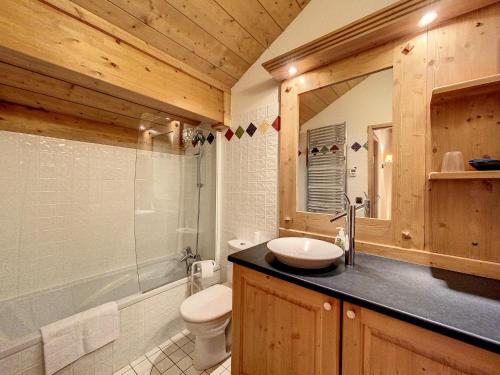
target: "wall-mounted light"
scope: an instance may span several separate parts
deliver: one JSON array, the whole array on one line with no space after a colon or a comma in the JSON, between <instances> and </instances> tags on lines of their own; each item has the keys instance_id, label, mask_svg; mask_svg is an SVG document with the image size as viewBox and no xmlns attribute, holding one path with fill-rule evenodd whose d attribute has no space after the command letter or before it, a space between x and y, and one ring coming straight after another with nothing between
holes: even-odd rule
<instances>
[{"instance_id":1,"label":"wall-mounted light","mask_svg":"<svg viewBox=\"0 0 500 375\"><path fill-rule=\"evenodd\" d=\"M432 22L436 20L437 16L437 13L434 11L428 11L430 12L425 13L419 21L418 24L418 26L423 27L425 27L432 23Z\"/></svg>"},{"instance_id":2,"label":"wall-mounted light","mask_svg":"<svg viewBox=\"0 0 500 375\"><path fill-rule=\"evenodd\" d=\"M296 67L292 65L292 66L289 67L288 72L290 76L292 76L296 74L297 73L297 69Z\"/></svg>"},{"instance_id":3,"label":"wall-mounted light","mask_svg":"<svg viewBox=\"0 0 500 375\"><path fill-rule=\"evenodd\" d=\"M385 154L384 163L387 164L391 164L393 161L393 155L391 154L387 154L386 156Z\"/></svg>"}]
</instances>

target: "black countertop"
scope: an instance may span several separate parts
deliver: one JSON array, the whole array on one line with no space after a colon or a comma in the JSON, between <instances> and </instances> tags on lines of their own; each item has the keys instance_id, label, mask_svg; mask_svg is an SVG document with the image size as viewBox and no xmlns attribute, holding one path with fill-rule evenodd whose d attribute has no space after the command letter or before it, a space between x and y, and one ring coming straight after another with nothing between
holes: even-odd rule
<instances>
[{"instance_id":1,"label":"black countertop","mask_svg":"<svg viewBox=\"0 0 500 375\"><path fill-rule=\"evenodd\" d=\"M500 354L500 281L419 265L366 254L356 253L356 266L346 268L342 262L336 266L320 270L304 270L288 267L277 261L264 243L228 256L229 261L345 301L350 302L486 349Z\"/></svg>"}]
</instances>

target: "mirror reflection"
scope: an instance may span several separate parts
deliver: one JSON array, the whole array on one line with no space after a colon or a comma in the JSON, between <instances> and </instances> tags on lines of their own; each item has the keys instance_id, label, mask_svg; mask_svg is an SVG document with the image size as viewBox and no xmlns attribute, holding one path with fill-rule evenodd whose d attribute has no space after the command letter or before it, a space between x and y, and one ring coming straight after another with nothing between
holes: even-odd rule
<instances>
[{"instance_id":1,"label":"mirror reflection","mask_svg":"<svg viewBox=\"0 0 500 375\"><path fill-rule=\"evenodd\" d=\"M357 212L359 217L390 219L391 208L393 156L392 105L393 85L393 74L392 69L382 71L351 79L304 93L299 96L299 136L297 186L297 206L299 211L333 214L345 211L345 193L352 202L366 206Z\"/></svg>"}]
</instances>

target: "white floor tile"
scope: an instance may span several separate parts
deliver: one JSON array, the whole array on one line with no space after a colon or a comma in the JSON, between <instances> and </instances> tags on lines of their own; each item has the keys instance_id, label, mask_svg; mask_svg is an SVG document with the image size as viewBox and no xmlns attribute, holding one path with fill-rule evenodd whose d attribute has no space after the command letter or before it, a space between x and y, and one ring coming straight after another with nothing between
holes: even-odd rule
<instances>
[{"instance_id":1,"label":"white floor tile","mask_svg":"<svg viewBox=\"0 0 500 375\"><path fill-rule=\"evenodd\" d=\"M175 364L167 356L166 358L159 362L154 364L157 369L162 373L163 373Z\"/></svg>"},{"instance_id":2,"label":"white floor tile","mask_svg":"<svg viewBox=\"0 0 500 375\"><path fill-rule=\"evenodd\" d=\"M169 355L168 357L175 363L179 362L181 360L187 356L187 354L180 349L178 349L178 350Z\"/></svg>"},{"instance_id":3,"label":"white floor tile","mask_svg":"<svg viewBox=\"0 0 500 375\"><path fill-rule=\"evenodd\" d=\"M193 363L191 358L188 356L187 356L183 358L183 359L176 363L176 364L182 371L186 371L189 367L191 367Z\"/></svg>"},{"instance_id":4,"label":"white floor tile","mask_svg":"<svg viewBox=\"0 0 500 375\"><path fill-rule=\"evenodd\" d=\"M126 373L132 369L130 366L131 365L128 365L124 367L114 373L114 375L122 375Z\"/></svg>"},{"instance_id":5,"label":"white floor tile","mask_svg":"<svg viewBox=\"0 0 500 375\"><path fill-rule=\"evenodd\" d=\"M194 343L192 342L188 342L188 343L182 346L181 348L185 353L190 354L194 351Z\"/></svg>"},{"instance_id":6,"label":"white floor tile","mask_svg":"<svg viewBox=\"0 0 500 375\"><path fill-rule=\"evenodd\" d=\"M162 374L163 375L181 375L182 373L182 371L178 368L179 367L173 366L172 367Z\"/></svg>"}]
</instances>

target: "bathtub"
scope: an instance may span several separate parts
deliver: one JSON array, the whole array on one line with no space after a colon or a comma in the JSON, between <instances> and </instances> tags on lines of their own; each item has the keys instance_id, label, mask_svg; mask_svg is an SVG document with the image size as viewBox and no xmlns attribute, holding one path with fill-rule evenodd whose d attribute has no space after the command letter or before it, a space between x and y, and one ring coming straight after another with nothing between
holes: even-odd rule
<instances>
[{"instance_id":1,"label":"bathtub","mask_svg":"<svg viewBox=\"0 0 500 375\"><path fill-rule=\"evenodd\" d=\"M110 301L117 301L120 310L173 288L188 283L184 262L180 264L176 256L168 256L144 262L138 266L133 265L129 267L34 293L6 300L0 301L0 359L41 342L40 327L50 323Z\"/></svg>"}]
</instances>

